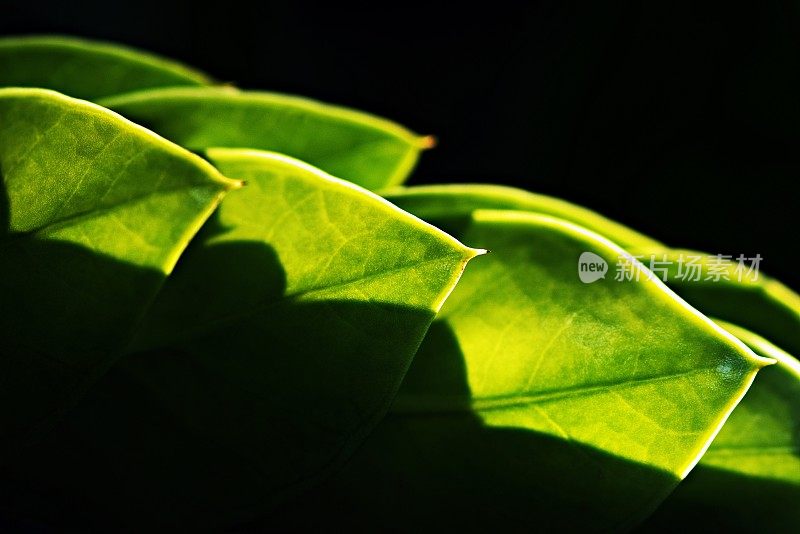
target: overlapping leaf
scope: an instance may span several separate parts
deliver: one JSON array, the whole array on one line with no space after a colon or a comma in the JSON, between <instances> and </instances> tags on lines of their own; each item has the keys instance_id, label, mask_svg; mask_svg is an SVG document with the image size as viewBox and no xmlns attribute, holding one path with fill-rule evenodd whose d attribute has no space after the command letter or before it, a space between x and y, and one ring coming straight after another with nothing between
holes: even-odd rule
<instances>
[{"instance_id":1,"label":"overlapping leaf","mask_svg":"<svg viewBox=\"0 0 800 534\"><path fill-rule=\"evenodd\" d=\"M40 87L56 90L74 97L92 100L115 94L149 88L170 86L207 85L211 80L205 75L184 65L154 55L119 45L62 36L27 36L0 39L0 86Z\"/></svg>"},{"instance_id":2,"label":"overlapping leaf","mask_svg":"<svg viewBox=\"0 0 800 534\"><path fill-rule=\"evenodd\" d=\"M631 254L669 260L669 284L702 311L749 327L794 352L800 351L800 297L774 280L727 268L723 277L688 281L674 274L681 252L588 210L557 199L504 187L479 185L397 188L433 140L371 115L286 95L203 87L210 79L177 63L115 45L58 37L0 38L0 86L42 86L102 102L187 148L207 154L226 173L251 185L231 196L205 225L156 299L156 293L189 241L225 192L237 186L199 158L99 107L39 89L0 89L0 386L0 437L7 443L42 427L71 404L113 363L137 327L126 354L44 441L0 463L0 509L18 518L55 519L60 526L224 528L258 516L333 473L381 420L415 352L420 349L392 410L349 467L322 488L259 526L347 526L363 529L485 529L626 528L646 517L700 458L759 370L773 359L692 473L645 528L687 524L790 531L800 520L793 502L800 496L800 464L797 440L800 363L768 341L743 328L720 321L729 334L673 294L636 262L629 264L635 280L580 282L575 261L586 251L612 265ZM363 190L289 157L239 147L274 150L300 158L372 190L384 189L388 199L470 243L496 251L468 272L436 322L428 327L475 251Z\"/></svg>"},{"instance_id":3,"label":"overlapping leaf","mask_svg":"<svg viewBox=\"0 0 800 534\"><path fill-rule=\"evenodd\" d=\"M713 256L695 251L673 250L636 234L589 211L560 200L503 187L475 185L397 188L385 194L392 201L423 216L437 217L446 225L448 220L456 220L475 209L496 207L557 215L589 227L614 240L627 243L632 253L646 262L651 257L667 266L667 282L682 296L705 313L736 321L778 340L786 346L797 348L800 341L800 298L790 289L760 272L743 269L734 261L721 266ZM774 444L763 448L750 448L749 453L759 472L748 475L735 471L726 471L702 461L698 469L647 527L664 526L694 519L704 524L755 525L752 521L784 530L798 521L787 504L795 497L796 466L793 462L795 444ZM795 403L789 391L796 380L786 363L794 360L776 347L766 351L762 348L772 344L738 327L731 327L734 333L746 341L758 339L759 343L749 343L758 353L776 358L780 363L767 371L732 417L717 442L723 444L732 436L749 436L757 441L766 434L750 431L755 420L773 422L762 427L768 431L775 430L774 437L764 443L779 440L797 423L790 407ZM747 506L746 500L756 498L760 495L768 495L769 503L756 512ZM679 265L697 259L697 273L691 276L680 276ZM712 445L708 462L714 462L716 448ZM783 403L784 408L775 410L775 402ZM761 402L765 397L772 397L773 403ZM734 464L742 459L728 456Z\"/></svg>"},{"instance_id":4,"label":"overlapping leaf","mask_svg":"<svg viewBox=\"0 0 800 534\"><path fill-rule=\"evenodd\" d=\"M606 237L626 249L665 248L661 243L632 229L590 210L563 200L510 187L485 184L446 184L390 188L380 192L383 196L404 209L424 219L443 221L469 217L473 211L480 209L526 211L548 215L566 220L584 227Z\"/></svg>"},{"instance_id":5,"label":"overlapping leaf","mask_svg":"<svg viewBox=\"0 0 800 534\"><path fill-rule=\"evenodd\" d=\"M757 270L751 270L752 262L744 261L741 265L734 259L722 262L715 256L694 251L676 250L652 250L646 249L642 252L648 256L653 255L657 260L666 260L669 264L667 276L671 287L689 302L706 314L739 324L772 340L796 354L800 349L800 296L785 285ZM691 258L699 258L697 277L678 277L679 264Z\"/></svg>"},{"instance_id":6,"label":"overlapping leaf","mask_svg":"<svg viewBox=\"0 0 800 534\"><path fill-rule=\"evenodd\" d=\"M562 200L509 187L470 184L421 186L388 190L383 195L399 206L424 218L435 219L446 225L448 220L457 220L477 209L507 209L552 215L585 227L613 241L644 262L652 259L667 267L667 284L691 304L707 315L718 317L744 326L762 334L792 352L800 353L800 297L789 288L759 271L737 271L739 265L734 260L726 265L717 263L713 268L717 275L710 276L714 257L704 253L671 249L652 239L589 210ZM693 261L693 257L698 259L697 270L698 279L678 276L681 262Z\"/></svg>"},{"instance_id":7,"label":"overlapping leaf","mask_svg":"<svg viewBox=\"0 0 800 534\"><path fill-rule=\"evenodd\" d=\"M595 530L622 528L644 518L690 470L748 387L758 368L768 363L673 294L658 281L645 276L621 283L609 278L585 285L577 278L577 257L588 250L611 264L625 251L598 235L564 221L540 215L507 211L478 211L451 228L461 240L490 248L492 253L468 269L424 340L389 415L341 474L318 492L315 504L325 511L302 515L296 509L271 521L296 526L317 517L354 522L356 528L371 528L378 524L407 531L413 527L518 530L590 527Z\"/></svg>"},{"instance_id":8,"label":"overlapping leaf","mask_svg":"<svg viewBox=\"0 0 800 534\"><path fill-rule=\"evenodd\" d=\"M797 505L800 494L800 370L800 362L760 336L731 324L719 323L761 354L776 360L777 364L761 371L749 391L729 419L697 466L645 526L645 530L666 530L677 524L690 524L701 529L723 529L729 531L746 531L793 532L800 523L800 509Z\"/></svg>"},{"instance_id":9,"label":"overlapping leaf","mask_svg":"<svg viewBox=\"0 0 800 534\"><path fill-rule=\"evenodd\" d=\"M419 136L392 122L364 113L303 98L264 92L240 91L230 88L177 88L145 91L104 99L101 103L146 126L180 144L197 151L211 147L252 148L279 152L298 158L334 175L373 190L401 183L413 168L422 150L431 146L432 138Z\"/></svg>"},{"instance_id":10,"label":"overlapping leaf","mask_svg":"<svg viewBox=\"0 0 800 534\"><path fill-rule=\"evenodd\" d=\"M113 359L189 240L215 207L225 189L237 186L200 158L103 108L50 91L37 89L0 89L0 175L2 182L0 213L0 436L4 443L34 430L70 403Z\"/></svg>"},{"instance_id":11,"label":"overlapping leaf","mask_svg":"<svg viewBox=\"0 0 800 534\"><path fill-rule=\"evenodd\" d=\"M160 524L218 528L252 517L323 476L340 464L382 417L434 315L456 283L466 262L478 253L374 195L287 157L257 152L216 149L209 156L227 175L248 181L245 188L231 193L189 247L149 312L130 351L66 420L50 440L15 463L17 480L82 504L75 509L95 511L87 521L117 526Z\"/></svg>"}]
</instances>

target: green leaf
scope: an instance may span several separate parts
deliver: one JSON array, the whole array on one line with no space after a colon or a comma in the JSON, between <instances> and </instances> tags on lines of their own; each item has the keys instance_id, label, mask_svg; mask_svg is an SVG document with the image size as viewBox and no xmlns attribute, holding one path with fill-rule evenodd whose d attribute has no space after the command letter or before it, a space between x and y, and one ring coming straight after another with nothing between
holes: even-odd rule
<instances>
[{"instance_id":1,"label":"green leaf","mask_svg":"<svg viewBox=\"0 0 800 534\"><path fill-rule=\"evenodd\" d=\"M222 177L211 165L196 156L99 106L43 89L0 89L0 292L0 407L0 439L6 441L32 432L66 407L111 363L189 240L215 207L226 188L239 185Z\"/></svg>"},{"instance_id":2,"label":"green leaf","mask_svg":"<svg viewBox=\"0 0 800 534\"><path fill-rule=\"evenodd\" d=\"M287 157L263 152L215 149L208 154L225 174L247 181L246 188L232 192L186 251L152 307L132 349L75 410L47 444L15 462L18 476L49 494L61 495L102 525L155 524L210 529L222 528L252 517L320 479L338 467L383 416L435 314L459 278L467 261L478 253L365 190Z\"/></svg>"},{"instance_id":3,"label":"green leaf","mask_svg":"<svg viewBox=\"0 0 800 534\"><path fill-rule=\"evenodd\" d=\"M511 187L485 184L446 184L392 188L382 191L381 195L402 208L426 220L438 220L467 218L477 209L526 211L548 215L572 222L600 234L626 249L655 248L665 248L662 244L655 240L590 210L557 198L537 194Z\"/></svg>"},{"instance_id":4,"label":"green leaf","mask_svg":"<svg viewBox=\"0 0 800 534\"><path fill-rule=\"evenodd\" d=\"M462 219L477 209L508 209L551 215L574 223L598 233L645 260L653 256L656 261L670 260L667 284L683 298L706 314L740 324L764 335L793 352L800 354L800 296L779 282L761 273L744 273L741 277L735 271L735 262L725 270L725 278L715 281L705 279L709 273L709 254L669 248L654 240L582 207L555 198L507 187L475 184L461 185L454 184L391 189L381 193L390 201L426 220L435 220L446 227L449 221ZM699 256L702 275L698 282L677 277L678 261L681 256Z\"/></svg>"},{"instance_id":5,"label":"green leaf","mask_svg":"<svg viewBox=\"0 0 800 534\"><path fill-rule=\"evenodd\" d=\"M362 522L353 527L368 528L388 520L392 528L406 530L423 523L427 529L547 530L584 527L599 531L631 527L655 507L691 469L762 366L769 363L677 297L658 280L647 279L643 267L640 281L618 282L608 277L586 285L578 279L578 256L591 251L610 264L625 252L599 235L559 219L529 213L506 211L475 211L456 234L461 240L489 248L492 252L469 268L429 331L402 386L392 410L345 469L318 493L314 503L322 512L305 503L272 521L294 525L319 518Z\"/></svg>"},{"instance_id":6,"label":"green leaf","mask_svg":"<svg viewBox=\"0 0 800 534\"><path fill-rule=\"evenodd\" d=\"M669 285L692 305L709 315L742 325L769 338L794 353L800 353L800 296L778 281L760 272L736 272L736 260L721 269L717 266L712 268L725 274L718 280L706 280L711 270L714 256L701 252L682 250L660 250L642 251L648 255L654 253L657 259L665 259L671 262L668 274ZM677 273L678 261L682 257L700 256L700 281L678 278Z\"/></svg>"},{"instance_id":7,"label":"green leaf","mask_svg":"<svg viewBox=\"0 0 800 534\"><path fill-rule=\"evenodd\" d=\"M92 100L120 93L155 87L197 85L207 85L212 81L204 74L176 62L123 46L63 36L27 36L0 38L0 86L39 87L53 89L74 97Z\"/></svg>"},{"instance_id":8,"label":"green leaf","mask_svg":"<svg viewBox=\"0 0 800 534\"><path fill-rule=\"evenodd\" d=\"M211 147L252 148L280 152L308 162L331 174L373 190L401 183L412 170L422 149L432 146L432 138L419 136L392 122L367 114L302 98L271 93L240 91L230 88L175 88L145 91L104 99L102 104L192 150L201 151Z\"/></svg>"},{"instance_id":9,"label":"green leaf","mask_svg":"<svg viewBox=\"0 0 800 534\"><path fill-rule=\"evenodd\" d=\"M697 466L645 526L654 529L680 524L690 524L695 528L734 531L794 532L800 522L800 508L796 505L800 499L800 369L798 360L763 338L736 325L716 321L762 355L776 360L777 364L762 371Z\"/></svg>"}]
</instances>

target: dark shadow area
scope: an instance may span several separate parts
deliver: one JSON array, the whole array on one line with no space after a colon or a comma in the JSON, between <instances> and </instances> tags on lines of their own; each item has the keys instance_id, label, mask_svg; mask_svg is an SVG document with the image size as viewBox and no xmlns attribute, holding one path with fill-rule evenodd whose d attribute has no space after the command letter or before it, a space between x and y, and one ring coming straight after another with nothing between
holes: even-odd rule
<instances>
[{"instance_id":1,"label":"dark shadow area","mask_svg":"<svg viewBox=\"0 0 800 534\"><path fill-rule=\"evenodd\" d=\"M690 525L700 531L749 532L796 532L800 521L800 485L783 480L754 476L705 464L701 461L662 506L641 527L641 531L674 531L684 525ZM734 424L742 409L751 412L743 416L753 418L752 414L776 405L788 407L787 421L794 425L791 443L784 453L797 455L800 450L800 405L797 401L800 387L794 375L779 364L761 369L738 408L733 413L727 424ZM787 466L779 469L781 456L775 456L776 471L785 477L797 477L798 473L790 473ZM745 423L736 428L749 429L754 427ZM769 451L764 451L765 458L769 458ZM720 438L726 431L727 427L723 427ZM750 459L745 455L744 462Z\"/></svg>"},{"instance_id":2,"label":"dark shadow area","mask_svg":"<svg viewBox=\"0 0 800 534\"><path fill-rule=\"evenodd\" d=\"M416 323L417 310L390 309L344 302L329 302L319 305L294 304L274 310L283 316L269 335L260 334L261 346L243 348L236 340L255 324L201 337L184 350L160 350L123 357L39 444L12 458L8 467L0 471L0 509L11 516L59 527L104 530L176 527L214 530L254 517L323 477L337 467L378 420L398 385L387 381L387 376L401 376L402 352L396 346L399 325ZM329 327L347 323L376 325L375 316L387 311L384 330L367 329L376 339L339 339ZM287 327L299 317L311 323L302 337Z\"/></svg>"},{"instance_id":3,"label":"dark shadow area","mask_svg":"<svg viewBox=\"0 0 800 534\"><path fill-rule=\"evenodd\" d=\"M262 243L238 241L212 242L225 232L214 215L186 251L150 310L134 344L139 350L120 359L42 439L7 457L0 470L0 527L112 531L176 527L210 530L250 519L334 471L384 414L417 347L408 347L408 339L422 339L433 313L376 302L323 300L315 302L285 295L286 276L273 249ZM71 260L59 245L43 241L40 248L54 266ZM93 275L120 277L118 265L93 256ZM22 269L11 261L2 271L16 278ZM49 324L38 333L48 343ZM20 400L9 395L8 406L18 406Z\"/></svg>"},{"instance_id":4,"label":"dark shadow area","mask_svg":"<svg viewBox=\"0 0 800 534\"><path fill-rule=\"evenodd\" d=\"M446 322L434 322L408 374L392 411L338 475L272 515L241 530L303 532L334 528L344 532L432 532L436 531L499 532L557 531L566 529L615 530L633 526L655 507L675 479L672 475L558 437L518 428L486 426L478 414L472 413L463 402L469 394L464 360L457 341ZM453 409L425 413L425 406L438 401Z\"/></svg>"},{"instance_id":5,"label":"dark shadow area","mask_svg":"<svg viewBox=\"0 0 800 534\"><path fill-rule=\"evenodd\" d=\"M38 436L61 412L78 398L93 380L107 369L141 315L147 300L142 296L153 295L163 279L163 273L124 263L73 244L14 232L11 228L11 205L0 174L0 333L0 414L0 450L6 451Z\"/></svg>"},{"instance_id":6,"label":"dark shadow area","mask_svg":"<svg viewBox=\"0 0 800 534\"><path fill-rule=\"evenodd\" d=\"M251 242L226 242L202 246L202 239L193 242L176 267L169 284L156 300L150 321L168 321L171 326L136 342L153 347L121 358L41 440L10 456L0 469L0 526L17 529L110 531L176 527L210 529L250 521L290 498L295 505L257 525L290 530L335 525L351 528L402 530L424 525L470 529L503 524L512 530L530 527L528 519L545 526L549 517L585 525L647 506L670 476L586 447L528 431L487 427L470 412L426 417L394 416L385 421L344 473L308 496L302 492L334 474L381 418L412 355L402 343L410 337L423 335L431 313L377 303L326 300L315 303L285 296L285 275L272 248ZM463 358L447 325L437 322L411 375L416 385L435 388L456 399L468 394ZM202 331L190 330L193 323L208 321L209 302L218 310L237 312ZM119 279L119 265L93 256L93 275ZM45 241L39 246L54 266L66 260L61 246ZM203 231L207 237L225 234L214 218Z\"/></svg>"},{"instance_id":7,"label":"dark shadow area","mask_svg":"<svg viewBox=\"0 0 800 534\"><path fill-rule=\"evenodd\" d=\"M729 471L698 465L678 488L648 520L641 525L638 532L672 532L689 528L693 531L718 532L764 532L766 528L771 532L796 532L800 519L800 489L799 485L763 478L745 476Z\"/></svg>"},{"instance_id":8,"label":"dark shadow area","mask_svg":"<svg viewBox=\"0 0 800 534\"><path fill-rule=\"evenodd\" d=\"M5 241L8 237L11 231L10 216L10 205L6 189L3 170L0 166L0 182L3 186L0 190L0 231L2 231L2 240Z\"/></svg>"},{"instance_id":9,"label":"dark shadow area","mask_svg":"<svg viewBox=\"0 0 800 534\"><path fill-rule=\"evenodd\" d=\"M786 243L786 229L796 226L795 207L798 197L800 109L795 100L799 91L800 11L792 0L770 0L754 3L676 1L672 2L579 3L556 0L493 3L476 6L406 2L401 4L229 1L223 11L218 6L131 0L115 2L113 11L101 0L70 3L54 0L6 1L0 24L0 34L59 32L120 41L182 60L243 87L295 93L359 108L394 119L419 132L438 135L439 147L425 153L412 182L485 182L510 184L583 204L671 245L723 254L762 254L764 270L800 290L798 247Z\"/></svg>"},{"instance_id":10,"label":"dark shadow area","mask_svg":"<svg viewBox=\"0 0 800 534\"><path fill-rule=\"evenodd\" d=\"M154 346L161 347L180 338L182 332L191 338L196 324L211 321L216 317L232 318L241 312L280 298L285 293L286 275L273 248L263 242L249 241L225 241L211 245L207 243L223 237L228 230L220 221L219 211L215 211L183 252L167 282L163 285L154 304L150 308L139 331L147 332L150 339L143 339L139 336L133 340L127 352L140 351Z\"/></svg>"}]
</instances>

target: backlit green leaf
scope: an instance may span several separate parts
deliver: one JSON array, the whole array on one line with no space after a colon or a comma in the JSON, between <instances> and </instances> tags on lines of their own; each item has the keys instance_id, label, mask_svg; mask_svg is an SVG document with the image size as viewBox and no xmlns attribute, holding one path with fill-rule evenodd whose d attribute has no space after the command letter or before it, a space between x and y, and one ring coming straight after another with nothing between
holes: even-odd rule
<instances>
[{"instance_id":1,"label":"backlit green leaf","mask_svg":"<svg viewBox=\"0 0 800 534\"><path fill-rule=\"evenodd\" d=\"M286 157L262 152L214 149L208 155L226 175L246 180L247 186L231 193L190 245L152 307L131 350L72 413L48 443L14 463L20 478L51 494L61 495L91 515L86 521L107 525L153 524L219 528L253 517L337 468L383 416L434 315L456 283L467 261L478 253L369 192Z\"/></svg>"},{"instance_id":2,"label":"backlit green leaf","mask_svg":"<svg viewBox=\"0 0 800 534\"><path fill-rule=\"evenodd\" d=\"M777 360L777 364L761 371L747 394L735 410L698 465L645 525L646 529L668 528L679 524L691 524L694 528L733 531L795 532L800 520L800 385L800 362L762 337L732 324L717 321L761 355Z\"/></svg>"},{"instance_id":3,"label":"backlit green leaf","mask_svg":"<svg viewBox=\"0 0 800 534\"><path fill-rule=\"evenodd\" d=\"M380 192L383 196L400 207L426 220L437 220L469 217L472 212L478 209L528 211L548 215L572 222L595 232L613 241L624 248L664 248L662 244L655 240L590 210L563 200L510 187L485 184L446 184L391 188Z\"/></svg>"},{"instance_id":4,"label":"backlit green leaf","mask_svg":"<svg viewBox=\"0 0 800 534\"><path fill-rule=\"evenodd\" d=\"M5 440L33 431L65 407L110 364L189 240L215 207L226 188L239 185L222 177L217 170L200 158L105 109L44 89L0 89L0 305L0 439Z\"/></svg>"},{"instance_id":5,"label":"backlit green leaf","mask_svg":"<svg viewBox=\"0 0 800 534\"><path fill-rule=\"evenodd\" d=\"M438 220L447 225L446 219L464 218L475 209L509 209L555 216L587 228L615 242L645 262L652 257L656 261L668 261L667 284L681 296L704 313L742 325L766 336L792 352L800 353L800 297L789 288L760 272L738 272L735 257L725 269L716 268L725 275L708 279L710 271L710 255L706 253L671 249L650 238L586 209L562 200L513 188L489 185L438 185L391 189L384 192L384 196L397 205L427 220ZM689 261L691 257L698 257L701 272L700 280L678 277L679 261Z\"/></svg>"},{"instance_id":6,"label":"backlit green leaf","mask_svg":"<svg viewBox=\"0 0 800 534\"><path fill-rule=\"evenodd\" d=\"M657 252L648 250L644 251L648 256L652 251L659 258L664 258L671 262L668 275L669 285L690 303L707 315L716 317L742 325L769 338L792 352L800 353L800 296L781 283L760 272L743 269L737 273L738 264L735 258L722 266L710 264L717 262L714 256L694 251L661 249ZM684 279L677 276L679 261L693 257L700 257L701 279L696 281L689 278ZM724 274L716 281L716 274L708 280L712 269Z\"/></svg>"},{"instance_id":7,"label":"backlit green leaf","mask_svg":"<svg viewBox=\"0 0 800 534\"><path fill-rule=\"evenodd\" d=\"M230 88L175 88L145 91L104 99L102 104L192 150L199 151L212 147L251 148L280 152L300 159L336 176L353 182L369 189L377 189L401 183L412 170L422 149L432 146L431 137L421 137L392 122L367 114L302 98L272 93L240 91Z\"/></svg>"},{"instance_id":8,"label":"backlit green leaf","mask_svg":"<svg viewBox=\"0 0 800 534\"><path fill-rule=\"evenodd\" d=\"M0 86L39 87L53 89L74 97L92 100L107 96L141 89L170 86L207 85L211 80L205 75L181 64L147 53L119 45L62 36L27 36L0 38Z\"/></svg>"},{"instance_id":9,"label":"backlit green leaf","mask_svg":"<svg viewBox=\"0 0 800 534\"><path fill-rule=\"evenodd\" d=\"M609 277L587 285L578 280L578 257L588 251L611 263L624 251L595 233L552 217L512 211L478 211L452 229L461 240L491 249L491 254L470 266L429 331L402 386L392 410L345 469L318 492L315 504L325 512L301 513L296 509L273 521L295 526L322 516L327 521L355 521L360 529L380 525L405 531L422 524L427 529L545 530L584 527L594 530L622 529L644 518L691 469L750 384L758 368L769 363L681 300L659 281L647 278L642 267L639 281L616 281ZM302 510L314 510L303 501Z\"/></svg>"}]
</instances>

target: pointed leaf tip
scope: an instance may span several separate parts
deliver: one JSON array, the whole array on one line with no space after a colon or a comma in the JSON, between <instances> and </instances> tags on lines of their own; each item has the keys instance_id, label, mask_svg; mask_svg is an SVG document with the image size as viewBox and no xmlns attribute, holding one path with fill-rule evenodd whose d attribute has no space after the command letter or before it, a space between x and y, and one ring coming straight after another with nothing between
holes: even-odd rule
<instances>
[{"instance_id":1,"label":"pointed leaf tip","mask_svg":"<svg viewBox=\"0 0 800 534\"><path fill-rule=\"evenodd\" d=\"M438 140L436 136L432 135L424 135L419 140L419 147L424 150L435 148L438 144Z\"/></svg>"},{"instance_id":2,"label":"pointed leaf tip","mask_svg":"<svg viewBox=\"0 0 800 534\"><path fill-rule=\"evenodd\" d=\"M481 248L473 248L469 247L469 253L468 260L470 260L476 257L484 255L490 253L490 250Z\"/></svg>"}]
</instances>

